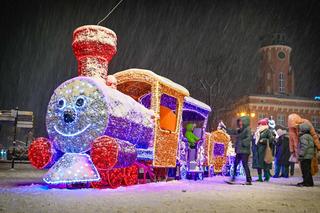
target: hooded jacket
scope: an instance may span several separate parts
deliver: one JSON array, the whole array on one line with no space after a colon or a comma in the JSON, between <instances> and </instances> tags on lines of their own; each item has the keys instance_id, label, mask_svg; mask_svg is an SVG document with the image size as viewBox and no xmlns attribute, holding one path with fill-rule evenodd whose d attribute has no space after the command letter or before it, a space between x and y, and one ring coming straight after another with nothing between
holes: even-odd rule
<instances>
[{"instance_id":1,"label":"hooded jacket","mask_svg":"<svg viewBox=\"0 0 320 213\"><path fill-rule=\"evenodd\" d=\"M299 125L299 139L298 154L299 160L312 159L314 155L315 151L315 149L312 136L310 134L310 128L306 123L302 123L304 124Z\"/></svg>"},{"instance_id":2,"label":"hooded jacket","mask_svg":"<svg viewBox=\"0 0 320 213\"><path fill-rule=\"evenodd\" d=\"M227 129L228 134L232 135L236 137L235 150L236 153L239 154L250 154L251 147L251 139L252 141L250 126L250 120L249 116L243 116L239 118L243 122L243 127L235 130L231 129Z\"/></svg>"},{"instance_id":3,"label":"hooded jacket","mask_svg":"<svg viewBox=\"0 0 320 213\"><path fill-rule=\"evenodd\" d=\"M299 142L298 133L298 129L300 124L304 123L308 125L310 130L310 135L312 136L314 144L318 151L320 150L320 145L319 138L313 126L309 120L301 118L299 115L295 114L290 114L288 117L288 122L290 141L289 140L290 148L290 152L293 153L298 153L298 146Z\"/></svg>"}]
</instances>

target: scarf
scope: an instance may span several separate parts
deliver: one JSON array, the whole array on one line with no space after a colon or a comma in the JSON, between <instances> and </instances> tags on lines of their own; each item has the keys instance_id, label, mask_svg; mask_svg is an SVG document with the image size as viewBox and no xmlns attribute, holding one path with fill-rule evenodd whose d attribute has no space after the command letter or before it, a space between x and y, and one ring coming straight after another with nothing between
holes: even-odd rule
<instances>
[{"instance_id":1,"label":"scarf","mask_svg":"<svg viewBox=\"0 0 320 213\"><path fill-rule=\"evenodd\" d=\"M260 135L261 133L262 132L270 127L267 125L260 125L262 126L258 126L256 131L255 134L255 144L257 145L260 139Z\"/></svg>"}]
</instances>

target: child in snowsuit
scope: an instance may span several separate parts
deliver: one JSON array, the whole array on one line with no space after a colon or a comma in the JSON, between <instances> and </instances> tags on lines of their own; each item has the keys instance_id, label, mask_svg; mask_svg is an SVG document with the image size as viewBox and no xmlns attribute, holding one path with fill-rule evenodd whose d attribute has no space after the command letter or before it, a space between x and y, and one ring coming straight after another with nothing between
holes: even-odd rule
<instances>
[{"instance_id":1,"label":"child in snowsuit","mask_svg":"<svg viewBox=\"0 0 320 213\"><path fill-rule=\"evenodd\" d=\"M298 154L298 158L300 162L301 170L302 172L303 182L297 184L297 186L304 187L302 186L310 187L314 186L314 184L311 172L311 159L313 158L315 151L315 147L312 136L311 137L310 131L310 127L305 123L299 125L299 135Z\"/></svg>"}]
</instances>

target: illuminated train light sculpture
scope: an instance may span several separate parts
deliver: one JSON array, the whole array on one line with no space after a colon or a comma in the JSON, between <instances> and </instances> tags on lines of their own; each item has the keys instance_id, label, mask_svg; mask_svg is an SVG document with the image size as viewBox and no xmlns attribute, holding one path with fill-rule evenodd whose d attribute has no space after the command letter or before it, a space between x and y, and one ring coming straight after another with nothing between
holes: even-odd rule
<instances>
[{"instance_id":1,"label":"illuminated train light sculpture","mask_svg":"<svg viewBox=\"0 0 320 213\"><path fill-rule=\"evenodd\" d=\"M78 62L78 76L63 83L54 91L47 108L46 123L49 138L36 138L30 146L28 154L31 164L38 169L49 169L42 179L48 184L89 183L96 188L110 187L115 188L121 185L132 185L138 183L138 169L142 165L151 169L162 168L185 168L180 170L182 173L191 172L203 173L203 166L210 164L208 159L212 159L212 145L205 130L208 115L211 111L210 107L189 97L188 90L177 84L148 70L134 69L118 72L112 76L108 76L108 64L116 52L117 37L114 32L104 27L90 25L77 28L73 33L73 49ZM197 147L197 157L193 160L197 165L191 165L187 158L180 152L187 152L183 148L183 123L194 119L197 123L201 140ZM193 111L194 115L188 113L187 111ZM210 147L209 153L205 147ZM197 115L199 111L201 116Z\"/></svg>"}]
</instances>

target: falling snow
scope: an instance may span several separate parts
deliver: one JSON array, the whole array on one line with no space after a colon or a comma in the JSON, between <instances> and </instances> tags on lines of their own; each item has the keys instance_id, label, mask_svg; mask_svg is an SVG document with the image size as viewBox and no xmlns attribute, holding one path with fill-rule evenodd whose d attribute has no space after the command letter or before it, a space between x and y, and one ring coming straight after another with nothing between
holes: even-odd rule
<instances>
[{"instance_id":1,"label":"falling snow","mask_svg":"<svg viewBox=\"0 0 320 213\"><path fill-rule=\"evenodd\" d=\"M309 97L320 95L320 39L320 18L319 14L320 2L315 0L307 1L259 1L184 1L126 0L102 25L113 30L118 35L118 52L110 64L109 73L113 74L118 71L134 67L151 70L186 87L194 98L208 103L208 99L197 78L206 78L213 85L212 106L215 110L222 109L233 103L235 99L248 93L254 93L258 76L260 37L272 32L286 32L292 49L292 64L296 78L296 94ZM77 27L87 24L96 24L118 1L108 1L39 1L2 2L1 11L1 24L2 30L0 36L2 43L0 47L0 108L10 109L18 106L22 109L35 111L36 135L45 135L44 121L46 106L53 91L60 83L77 75L76 61L71 49L72 33Z\"/></svg>"}]
</instances>

